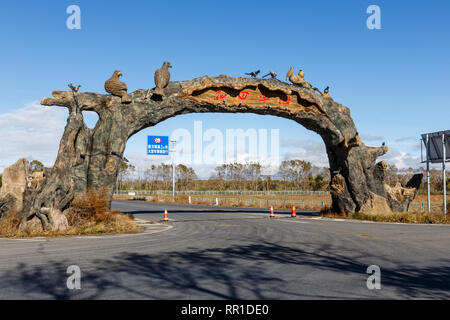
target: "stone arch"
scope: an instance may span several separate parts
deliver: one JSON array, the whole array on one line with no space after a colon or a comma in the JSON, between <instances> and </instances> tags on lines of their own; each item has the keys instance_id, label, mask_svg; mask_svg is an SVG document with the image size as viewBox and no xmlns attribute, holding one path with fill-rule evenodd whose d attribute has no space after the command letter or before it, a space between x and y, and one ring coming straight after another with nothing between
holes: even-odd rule
<instances>
[{"instance_id":1,"label":"stone arch","mask_svg":"<svg viewBox=\"0 0 450 320\"><path fill-rule=\"evenodd\" d=\"M64 210L76 195L92 187L96 188L107 187L111 196L115 186L119 166L128 139L134 134L145 128L153 126L162 121L180 114L212 112L229 113L253 113L278 116L293 120L306 128L319 134L324 141L329 161L331 176L331 189L334 211L348 213L374 210L378 208L400 211L406 210L414 197L416 189L397 188L393 191L384 185L384 177L387 164L383 161L377 163L376 159L388 151L387 146L375 147L366 146L359 137L348 108L317 92L307 86L289 84L275 79L232 78L225 75L215 77L202 77L187 81L171 82L164 90L164 98L153 94L153 90L137 90L128 95L133 101L129 104L122 104L119 97L94 93L73 93L69 91L53 91L53 98L42 98L41 104L47 106L60 106L69 108L69 115L55 164L52 168L47 169L46 179L40 189L29 197L23 213L28 219L36 215L49 227L50 222L40 208L47 207ZM86 128L82 115L82 111L94 111L100 117L94 129Z\"/></svg>"}]
</instances>

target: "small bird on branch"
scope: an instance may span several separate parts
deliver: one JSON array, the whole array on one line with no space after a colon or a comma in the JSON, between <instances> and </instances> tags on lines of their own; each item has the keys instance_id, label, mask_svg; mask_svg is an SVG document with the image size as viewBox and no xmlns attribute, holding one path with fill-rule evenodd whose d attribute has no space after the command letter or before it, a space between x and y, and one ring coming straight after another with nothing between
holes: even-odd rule
<instances>
[{"instance_id":1,"label":"small bird on branch","mask_svg":"<svg viewBox=\"0 0 450 320\"><path fill-rule=\"evenodd\" d=\"M276 79L277 75L275 72L270 71L270 72L262 77L263 78L265 78L269 76L270 75L272 79Z\"/></svg>"},{"instance_id":2,"label":"small bird on branch","mask_svg":"<svg viewBox=\"0 0 450 320\"><path fill-rule=\"evenodd\" d=\"M79 112L76 110L79 110L79 106L77 98L75 94L76 93L78 92L80 87L82 86L80 85L79 85L75 87L71 82L70 84L69 82L68 87L71 89L74 101L77 108L75 111L75 113Z\"/></svg>"},{"instance_id":3,"label":"small bird on branch","mask_svg":"<svg viewBox=\"0 0 450 320\"><path fill-rule=\"evenodd\" d=\"M244 74L249 75L253 78L256 78L257 76L260 72L260 70L258 70L253 72L247 73Z\"/></svg>"},{"instance_id":4,"label":"small bird on branch","mask_svg":"<svg viewBox=\"0 0 450 320\"><path fill-rule=\"evenodd\" d=\"M68 87L74 92L78 92L80 87L82 86L80 85L76 86L76 87L71 83L67 85L69 86Z\"/></svg>"}]
</instances>

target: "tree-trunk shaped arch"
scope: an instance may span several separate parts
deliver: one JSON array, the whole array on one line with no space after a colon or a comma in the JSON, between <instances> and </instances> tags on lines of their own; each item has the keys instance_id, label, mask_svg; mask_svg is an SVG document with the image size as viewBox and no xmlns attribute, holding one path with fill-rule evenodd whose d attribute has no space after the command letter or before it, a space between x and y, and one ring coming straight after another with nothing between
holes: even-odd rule
<instances>
[{"instance_id":1,"label":"tree-trunk shaped arch","mask_svg":"<svg viewBox=\"0 0 450 320\"><path fill-rule=\"evenodd\" d=\"M70 91L53 91L53 98L42 98L41 104L47 106L61 106L69 108L69 115L54 166L46 170L46 178L40 189L28 196L23 214L29 219L36 215L40 218L46 228L51 227L52 221L41 209L46 206L63 211L68 207L75 196L92 187L98 189L107 186L111 198L127 140L134 134L145 128L153 126L164 120L181 114L214 112L225 113L252 113L277 116L290 119L319 134L325 143L331 175L331 192L334 211L349 213L375 209L405 211L415 194L416 188L390 188L384 184L386 165L384 161L377 163L376 159L388 151L388 147L368 147L361 141L348 108L308 87L293 85L273 79L232 78L223 75L216 77L201 77L189 81L171 82L164 90L164 97L153 95L152 90L138 90L130 94L131 103L122 105L120 97L94 93L77 93ZM81 111L95 111L100 119L93 129L86 128Z\"/></svg>"}]
</instances>

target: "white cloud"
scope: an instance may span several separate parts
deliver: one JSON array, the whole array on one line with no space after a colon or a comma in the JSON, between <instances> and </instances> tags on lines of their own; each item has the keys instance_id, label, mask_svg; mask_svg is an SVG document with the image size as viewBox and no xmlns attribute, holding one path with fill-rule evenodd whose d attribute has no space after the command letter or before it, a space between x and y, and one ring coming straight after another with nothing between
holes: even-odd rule
<instances>
[{"instance_id":1,"label":"white cloud","mask_svg":"<svg viewBox=\"0 0 450 320\"><path fill-rule=\"evenodd\" d=\"M47 166L52 166L55 160L59 146L59 142L66 124L67 112L64 108L50 107L44 107L35 102L27 105L20 109L16 109L4 114L0 114L0 169L1 171L18 160L19 158L36 159L41 161Z\"/></svg>"},{"instance_id":2,"label":"white cloud","mask_svg":"<svg viewBox=\"0 0 450 320\"><path fill-rule=\"evenodd\" d=\"M261 159L259 155L248 152L244 150L239 150L232 161L236 161L241 163L250 162L258 162L263 165L264 169L263 174L276 174L278 170L281 160L300 159L312 162L316 166L328 167L328 161L324 143L320 141L306 140L285 140L280 144L283 146L295 146L295 152L289 152L284 154L280 154L280 159L275 159L269 156L267 158ZM136 167L137 174L143 174L152 164L157 165L163 163L172 164L171 156L146 156L138 153L126 154L126 158ZM200 178L206 179L213 175L215 167L226 162L223 160L216 163L209 163L197 164L190 161L184 161L182 163L193 168ZM176 156L176 164L180 163L180 157Z\"/></svg>"},{"instance_id":3,"label":"white cloud","mask_svg":"<svg viewBox=\"0 0 450 320\"><path fill-rule=\"evenodd\" d=\"M410 167L415 169L421 166L420 159L420 155L414 155L394 148L390 148L387 154L381 157L377 161L384 160L400 169L406 169Z\"/></svg>"},{"instance_id":4,"label":"white cloud","mask_svg":"<svg viewBox=\"0 0 450 320\"><path fill-rule=\"evenodd\" d=\"M281 160L299 159L311 162L313 165L321 167L328 167L329 164L324 143L320 141L306 140L285 140L280 143L284 146L295 147L295 150L280 154ZM416 168L423 166L420 162L420 154L416 155L393 148L390 148L388 153L376 161L386 160L390 164L394 164L400 169L406 169L410 167ZM147 168L153 164L157 165L164 162L170 164L172 160L170 157L158 156L145 156L137 154L126 155L130 162L143 172ZM193 167L199 177L204 178L209 178L214 171L214 167L223 163L197 165L190 163L183 164ZM249 162L258 160L257 156L246 153L238 153L236 161L241 162ZM270 160L265 161L260 161L260 163L266 166L274 165L269 169L270 173L275 174L279 164L273 165Z\"/></svg>"},{"instance_id":5,"label":"white cloud","mask_svg":"<svg viewBox=\"0 0 450 320\"><path fill-rule=\"evenodd\" d=\"M150 168L153 165L160 165L161 163L168 164L172 164L172 160L171 156L145 155L135 153L131 154L126 154L125 156L134 167L136 168L134 176L136 177L144 175L146 169ZM189 163L183 163L183 164L193 168L198 176L203 179L208 179L214 171L216 164L202 164L198 165ZM180 161L175 160L176 165L180 163Z\"/></svg>"},{"instance_id":6,"label":"white cloud","mask_svg":"<svg viewBox=\"0 0 450 320\"><path fill-rule=\"evenodd\" d=\"M281 146L287 146L296 147L296 150L285 153L284 160L299 159L310 162L314 165L322 167L328 167L329 165L324 143L319 141L305 140L284 140ZM411 151L419 151L416 153L411 153L391 147L386 155L376 160L378 161L385 160L390 164L394 164L400 169L406 169L410 167L415 169L424 165L420 163L420 144L419 147ZM410 145L405 143L405 147Z\"/></svg>"},{"instance_id":7,"label":"white cloud","mask_svg":"<svg viewBox=\"0 0 450 320\"><path fill-rule=\"evenodd\" d=\"M172 160L171 156L142 155L137 153L127 154L125 156L136 169L135 176L143 175L146 169L150 168L153 165L158 165L162 163L168 164L172 164ZM253 155L248 153L243 154L238 154L234 161L239 163L254 162L259 162L264 168L263 174L275 174L277 171L280 163L268 157L267 159L259 159L257 155ZM176 166L180 163L193 168L199 178L206 179L210 178L214 173L216 166L219 166L225 163L225 161L214 163L207 163L199 164L181 161L176 158L175 161Z\"/></svg>"},{"instance_id":8,"label":"white cloud","mask_svg":"<svg viewBox=\"0 0 450 320\"><path fill-rule=\"evenodd\" d=\"M291 160L298 159L311 162L314 165L322 167L328 167L329 164L326 152L325 145L322 141L306 140L284 140L281 145L283 146L295 147L295 151L290 151L284 154L284 160Z\"/></svg>"}]
</instances>

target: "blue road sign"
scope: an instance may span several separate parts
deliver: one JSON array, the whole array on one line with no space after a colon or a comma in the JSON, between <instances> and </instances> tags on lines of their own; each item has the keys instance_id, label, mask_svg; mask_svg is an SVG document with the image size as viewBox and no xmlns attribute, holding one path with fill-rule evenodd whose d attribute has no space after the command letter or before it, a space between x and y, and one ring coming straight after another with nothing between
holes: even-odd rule
<instances>
[{"instance_id":1,"label":"blue road sign","mask_svg":"<svg viewBox=\"0 0 450 320\"><path fill-rule=\"evenodd\" d=\"M149 155L169 155L169 140L168 136L148 136L147 153Z\"/></svg>"}]
</instances>

